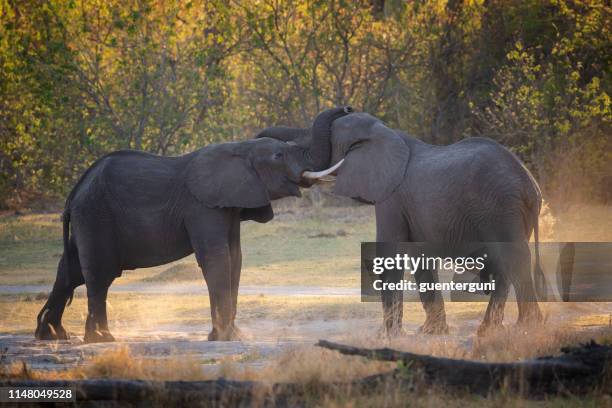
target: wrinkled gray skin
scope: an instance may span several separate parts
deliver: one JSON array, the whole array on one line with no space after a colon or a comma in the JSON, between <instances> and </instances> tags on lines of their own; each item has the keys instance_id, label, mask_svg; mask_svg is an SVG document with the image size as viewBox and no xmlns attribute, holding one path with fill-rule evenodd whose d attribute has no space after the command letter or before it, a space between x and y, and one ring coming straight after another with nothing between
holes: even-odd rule
<instances>
[{"instance_id":1,"label":"wrinkled gray skin","mask_svg":"<svg viewBox=\"0 0 612 408\"><path fill-rule=\"evenodd\" d=\"M239 335L234 323L241 268L240 220L267 222L274 217L269 201L283 197L300 195L298 185L309 186L302 176L303 171L313 170L312 153L320 150L329 152L329 139L320 139L326 146L299 147L268 138L258 140L212 145L180 157L162 157L138 151L117 151L101 158L86 171L68 197L63 215L64 235L64 252L59 264L55 283L47 301L37 317L36 339L67 339L68 335L61 323L62 314L76 287L85 284L88 298L88 310L84 340L88 342L103 342L115 340L108 329L106 302L109 286L124 270L161 265L184 257L194 252L208 286L213 327L208 340L231 340ZM322 114L314 121L328 136L333 119L346 114L343 107Z\"/></svg>"},{"instance_id":2,"label":"wrinkled gray skin","mask_svg":"<svg viewBox=\"0 0 612 408\"><path fill-rule=\"evenodd\" d=\"M449 146L433 146L386 126L378 119L365 113L355 113L336 120L332 126L332 165L344 158L344 162L336 173L335 193L375 204L376 218L376 241L381 242L512 242L513 244L490 248L485 269L496 280L496 291L492 293L486 313L479 330L480 334L502 323L504 307L510 285L516 290L519 309L518 322L537 321L542 319L533 286L528 240L533 230L536 238L536 264L534 272L538 292L545 297L546 284L539 265L537 223L541 202L540 188L528 171L510 151L491 139L477 137L466 139ZM439 291L420 294L426 314L426 320L420 330L425 333L439 334L448 332L443 300ZM402 293L398 291L382 292L385 331L390 334L401 332L402 316ZM420 270L414 275L417 283L437 281L437 272L433 270ZM395 271L382 278L387 281L398 281L403 278L403 271Z\"/></svg>"}]
</instances>

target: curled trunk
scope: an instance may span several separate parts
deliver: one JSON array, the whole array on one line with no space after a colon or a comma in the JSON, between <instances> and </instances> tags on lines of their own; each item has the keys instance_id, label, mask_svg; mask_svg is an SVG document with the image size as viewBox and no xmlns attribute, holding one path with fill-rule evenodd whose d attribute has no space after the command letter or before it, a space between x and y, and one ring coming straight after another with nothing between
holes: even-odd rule
<instances>
[{"instance_id":1,"label":"curled trunk","mask_svg":"<svg viewBox=\"0 0 612 408\"><path fill-rule=\"evenodd\" d=\"M267 137L287 142L295 142L296 145L307 148L311 141L310 139L311 133L311 128L295 128L283 126L272 126L274 127L269 127L261 131L255 138Z\"/></svg>"},{"instance_id":2,"label":"curled trunk","mask_svg":"<svg viewBox=\"0 0 612 408\"><path fill-rule=\"evenodd\" d=\"M351 106L345 106L326 110L320 113L315 120L312 129L312 141L309 150L309 156L312 161L314 170L319 171L325 169L330 165L331 155L331 128L333 121L352 112Z\"/></svg>"},{"instance_id":3,"label":"curled trunk","mask_svg":"<svg viewBox=\"0 0 612 408\"><path fill-rule=\"evenodd\" d=\"M294 128L281 126L266 128L258 134L255 138L268 137L287 142L293 142L297 145L305 148L305 154L312 166L312 171L319 171L329 167L331 156L331 127L334 120L346 115L353 111L350 106L345 106L326 110L317 115L313 124L312 128Z\"/></svg>"}]
</instances>

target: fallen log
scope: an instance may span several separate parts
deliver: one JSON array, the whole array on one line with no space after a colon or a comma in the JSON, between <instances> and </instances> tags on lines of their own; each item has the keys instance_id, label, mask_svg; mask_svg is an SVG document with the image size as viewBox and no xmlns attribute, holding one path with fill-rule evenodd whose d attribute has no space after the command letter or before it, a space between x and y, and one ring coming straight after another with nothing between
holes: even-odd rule
<instances>
[{"instance_id":1,"label":"fallen log","mask_svg":"<svg viewBox=\"0 0 612 408\"><path fill-rule=\"evenodd\" d=\"M425 382L485 395L505 387L523 392L531 397L547 394L583 394L599 389L608 394L612 393L612 389L604 388L610 381L610 364L612 360L612 347L592 342L581 346L562 349L563 355L546 357L514 363L491 363L443 358L398 351L386 348L374 349L354 347L320 340L318 346L348 355L360 356L376 360L402 362L405 367L348 382L316 383L316 392L322 394L343 389L358 390L362 392L379 392L379 385L392 383L405 390L415 389L416 377L406 374L421 373ZM76 380L28 380L0 378L0 387L70 387L74 389L77 401L89 401L110 402L109 406L146 401L154 401L162 405L217 406L247 406L256 403L262 406L300 406L305 395L312 395L309 384L287 383L267 383L251 381L235 381L223 379L204 381L153 381L106 379Z\"/></svg>"},{"instance_id":2,"label":"fallen log","mask_svg":"<svg viewBox=\"0 0 612 408\"><path fill-rule=\"evenodd\" d=\"M210 405L252 401L255 395L265 395L266 387L261 383L246 381L232 381L223 379L204 381L151 381L110 379L72 380L0 380L0 387L73 388L76 401L117 401L131 403L147 401L170 402L184 404L198 402L210 403Z\"/></svg>"},{"instance_id":3,"label":"fallen log","mask_svg":"<svg viewBox=\"0 0 612 408\"><path fill-rule=\"evenodd\" d=\"M446 386L465 389L471 392L485 395L492 391L504 388L532 395L553 394L582 394L594 391L598 388L607 393L612 393L610 386L612 373L612 347L592 342L575 347L561 348L562 354L558 356L548 356L519 362L505 363L493 363L436 357L395 350L387 348L375 349L361 348L320 340L317 345L324 348L337 351L343 354L359 356L382 361L400 361L410 370L421 373L425 382Z\"/></svg>"},{"instance_id":4,"label":"fallen log","mask_svg":"<svg viewBox=\"0 0 612 408\"><path fill-rule=\"evenodd\" d=\"M34 380L0 379L0 387L23 388L72 388L77 402L94 402L107 407L122 406L126 403L135 405L145 402L160 406L200 406L204 407L235 406L259 406L290 407L302 406L306 396L322 395L344 389L355 389L366 392L374 389L384 382L394 377L393 373L375 375L344 383L337 382L313 384L291 383L269 383L250 381L235 381L222 378L216 380L200 381L153 381L110 379L68 380ZM19 405L27 407L27 402Z\"/></svg>"}]
</instances>

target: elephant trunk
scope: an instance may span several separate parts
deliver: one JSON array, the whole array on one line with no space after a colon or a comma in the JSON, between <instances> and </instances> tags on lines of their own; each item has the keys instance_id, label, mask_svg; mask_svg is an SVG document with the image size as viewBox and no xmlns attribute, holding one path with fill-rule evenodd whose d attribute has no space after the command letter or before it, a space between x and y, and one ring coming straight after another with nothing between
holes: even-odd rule
<instances>
[{"instance_id":1,"label":"elephant trunk","mask_svg":"<svg viewBox=\"0 0 612 408\"><path fill-rule=\"evenodd\" d=\"M331 154L331 127L334 120L353 112L352 106L345 106L326 110L320 113L315 119L312 128L294 128L282 126L269 127L261 131L255 138L268 137L297 145L304 149L304 155L309 164L309 170L315 171L320 171L326 168L330 164Z\"/></svg>"},{"instance_id":2,"label":"elephant trunk","mask_svg":"<svg viewBox=\"0 0 612 408\"><path fill-rule=\"evenodd\" d=\"M296 142L296 144L300 145L302 140L309 138L311 133L311 128L294 128L283 126L273 126L263 130L254 137L259 138L267 137L275 139L286 142Z\"/></svg>"},{"instance_id":3,"label":"elephant trunk","mask_svg":"<svg viewBox=\"0 0 612 408\"><path fill-rule=\"evenodd\" d=\"M326 110L320 113L316 118L313 124L312 130L311 143L307 151L308 158L311 162L314 171L319 171L324 169L329 166L331 158L331 127L334 120L353 112L352 106L345 106Z\"/></svg>"}]
</instances>

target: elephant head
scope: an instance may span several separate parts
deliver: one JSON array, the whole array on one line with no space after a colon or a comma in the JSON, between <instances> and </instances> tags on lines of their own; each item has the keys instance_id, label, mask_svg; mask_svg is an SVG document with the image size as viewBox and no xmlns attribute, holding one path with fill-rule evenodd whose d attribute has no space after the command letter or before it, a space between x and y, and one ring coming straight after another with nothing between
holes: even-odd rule
<instances>
[{"instance_id":1,"label":"elephant head","mask_svg":"<svg viewBox=\"0 0 612 408\"><path fill-rule=\"evenodd\" d=\"M303 173L312 168L312 164L304 155L304 149L294 145L269 138L259 138L259 139L213 145L194 153L195 157L191 160L187 173L187 186L192 195L205 206L212 208L242 208L241 219L266 222L274 218L270 204L271 200L292 196L301 196L299 187L303 182Z\"/></svg>"},{"instance_id":2,"label":"elephant head","mask_svg":"<svg viewBox=\"0 0 612 408\"><path fill-rule=\"evenodd\" d=\"M334 189L334 193L370 203L380 202L387 198L402 182L406 173L410 156L410 147L407 141L396 131L388 127L380 120L366 113L354 113L335 119L331 125L331 167L327 170L312 172L305 172L302 176L313 181L334 173L337 177ZM314 138L310 139L308 133L296 128L291 134L290 128L286 128L282 131L271 128L276 130L267 135L288 142L292 141L301 146L312 146L316 145Z\"/></svg>"},{"instance_id":3,"label":"elephant head","mask_svg":"<svg viewBox=\"0 0 612 408\"><path fill-rule=\"evenodd\" d=\"M386 199L404 180L408 166L411 150L408 141L397 131L388 127L380 120L366 113L356 113L334 122L332 129L332 163L340 168L336 171L337 178L334 189L334 193L372 203L380 202Z\"/></svg>"},{"instance_id":4,"label":"elephant head","mask_svg":"<svg viewBox=\"0 0 612 408\"><path fill-rule=\"evenodd\" d=\"M328 167L331 159L331 148L330 141L332 124L337 119L347 115L353 111L350 106L344 106L330 109L323 111L315 119L312 128L271 127L263 130L255 137L258 138L268 137L290 143L302 149L304 157L310 164L309 170L316 171L320 171Z\"/></svg>"}]
</instances>

